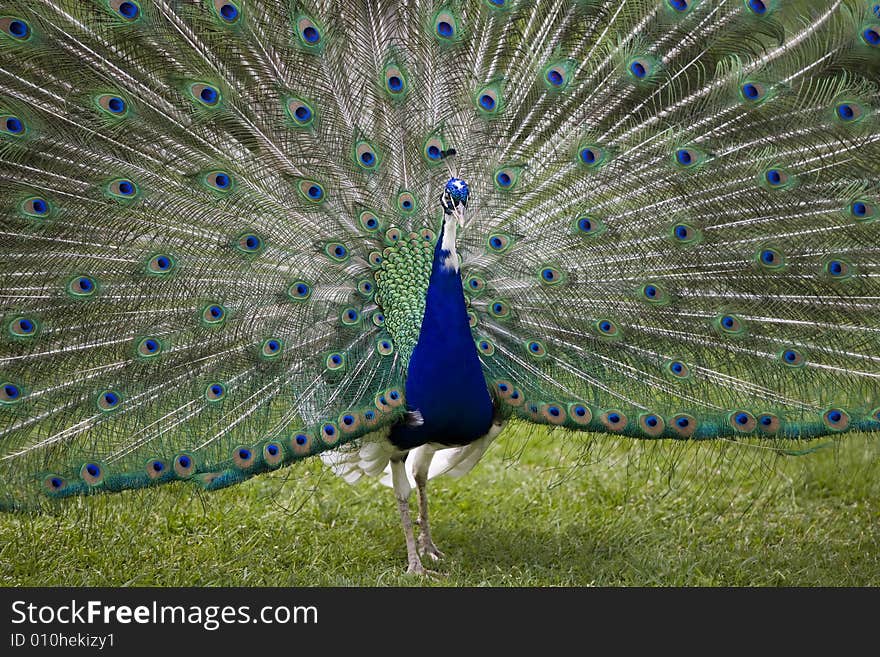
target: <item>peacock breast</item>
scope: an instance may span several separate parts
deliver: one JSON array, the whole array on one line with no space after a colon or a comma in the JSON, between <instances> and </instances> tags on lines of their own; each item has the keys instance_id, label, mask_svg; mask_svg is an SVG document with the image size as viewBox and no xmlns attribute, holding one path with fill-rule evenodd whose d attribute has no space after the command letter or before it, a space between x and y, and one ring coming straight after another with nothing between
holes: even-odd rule
<instances>
[{"instance_id":1,"label":"peacock breast","mask_svg":"<svg viewBox=\"0 0 880 657\"><path fill-rule=\"evenodd\" d=\"M375 300L384 316L384 324L404 362L408 361L417 343L425 311L427 294L430 280L436 237L432 231L426 230L401 237L397 229L390 229L387 241L391 244L380 254L375 254L374 261L379 265L374 275L376 282Z\"/></svg>"}]
</instances>

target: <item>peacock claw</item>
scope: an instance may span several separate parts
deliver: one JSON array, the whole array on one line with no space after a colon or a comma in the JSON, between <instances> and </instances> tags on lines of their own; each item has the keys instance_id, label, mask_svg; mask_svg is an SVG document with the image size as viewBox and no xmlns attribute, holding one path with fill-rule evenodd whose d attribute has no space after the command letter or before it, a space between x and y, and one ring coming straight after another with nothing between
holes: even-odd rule
<instances>
[{"instance_id":1,"label":"peacock claw","mask_svg":"<svg viewBox=\"0 0 880 657\"><path fill-rule=\"evenodd\" d=\"M410 562L406 572L407 575L413 575L426 578L437 579L445 577L445 574L433 570L427 569L419 562Z\"/></svg>"},{"instance_id":2,"label":"peacock claw","mask_svg":"<svg viewBox=\"0 0 880 657\"><path fill-rule=\"evenodd\" d=\"M423 534L421 534L418 539L418 550L420 555L424 557L426 556L435 562L438 562L445 558L445 554L437 548L431 539Z\"/></svg>"}]
</instances>

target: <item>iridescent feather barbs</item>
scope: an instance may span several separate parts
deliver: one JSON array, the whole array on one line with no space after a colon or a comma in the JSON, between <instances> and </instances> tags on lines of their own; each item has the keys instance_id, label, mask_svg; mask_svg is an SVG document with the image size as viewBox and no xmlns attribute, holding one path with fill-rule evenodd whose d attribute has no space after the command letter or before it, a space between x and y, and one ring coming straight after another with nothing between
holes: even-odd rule
<instances>
[{"instance_id":1,"label":"iridescent feather barbs","mask_svg":"<svg viewBox=\"0 0 880 657\"><path fill-rule=\"evenodd\" d=\"M401 500L432 475L466 473L509 420L652 439L793 438L880 428L878 181L880 177L880 6L860 0L455 0L443 1L13 0L0 9L0 508L36 508L60 498L190 479L212 490L320 453L347 479L389 472ZM421 552L436 557L423 504ZM410 527L407 537L411 570L420 568ZM413 481L400 468L410 453Z\"/></svg>"}]
</instances>

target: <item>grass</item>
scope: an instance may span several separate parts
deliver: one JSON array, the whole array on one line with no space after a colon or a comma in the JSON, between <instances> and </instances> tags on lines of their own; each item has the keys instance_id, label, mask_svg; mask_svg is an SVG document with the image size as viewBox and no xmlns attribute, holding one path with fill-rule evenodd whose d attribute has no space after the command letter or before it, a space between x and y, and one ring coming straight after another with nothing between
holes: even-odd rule
<instances>
[{"instance_id":1,"label":"grass","mask_svg":"<svg viewBox=\"0 0 880 657\"><path fill-rule=\"evenodd\" d=\"M0 585L69 585L124 586L141 585L326 586L367 585L533 586L560 585L880 585L880 441L864 434L815 443L831 447L803 456L781 456L762 448L726 443L641 442L520 430L507 431L473 472L461 480L437 479L430 489L435 540L446 553L441 579L425 581L403 575L405 548L391 491L371 481L353 487L330 475L316 459L250 481L238 487L206 495L185 484L70 501L53 516L0 515Z\"/></svg>"}]
</instances>

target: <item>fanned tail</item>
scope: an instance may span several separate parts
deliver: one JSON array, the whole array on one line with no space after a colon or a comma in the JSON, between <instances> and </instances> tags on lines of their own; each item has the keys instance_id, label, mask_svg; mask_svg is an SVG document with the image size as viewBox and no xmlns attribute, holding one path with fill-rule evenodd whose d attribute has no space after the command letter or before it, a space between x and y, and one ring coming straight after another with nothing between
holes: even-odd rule
<instances>
[{"instance_id":1,"label":"fanned tail","mask_svg":"<svg viewBox=\"0 0 880 657\"><path fill-rule=\"evenodd\" d=\"M879 426L877 223L879 135L877 124L880 19L871 2L612 0L421 2L99 1L9 2L0 14L0 143L2 350L0 369L0 506L17 508L52 498L191 478L213 489L388 428L405 413L404 373L418 333L449 154L472 191L459 249L474 338L501 415L548 425L649 437L698 438L742 435L800 437Z\"/></svg>"}]
</instances>

